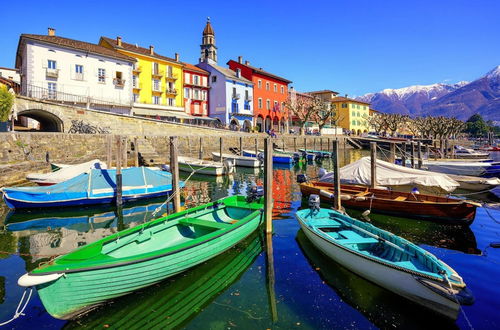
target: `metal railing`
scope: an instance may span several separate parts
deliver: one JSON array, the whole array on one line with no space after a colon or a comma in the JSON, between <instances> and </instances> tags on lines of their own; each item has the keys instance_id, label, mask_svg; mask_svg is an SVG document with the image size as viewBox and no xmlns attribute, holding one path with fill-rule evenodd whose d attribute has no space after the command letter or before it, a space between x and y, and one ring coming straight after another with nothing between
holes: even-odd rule
<instances>
[{"instance_id":1,"label":"metal railing","mask_svg":"<svg viewBox=\"0 0 500 330\"><path fill-rule=\"evenodd\" d=\"M164 75L164 71L162 70L153 70L152 72L152 76L158 77L162 77Z\"/></svg>"},{"instance_id":2,"label":"metal railing","mask_svg":"<svg viewBox=\"0 0 500 330\"><path fill-rule=\"evenodd\" d=\"M166 91L167 94L172 94L176 95L177 94L177 90L175 89L173 89L167 88Z\"/></svg>"},{"instance_id":3,"label":"metal railing","mask_svg":"<svg viewBox=\"0 0 500 330\"><path fill-rule=\"evenodd\" d=\"M116 85L114 86L120 87L124 87L125 83L125 80L120 78L115 78L114 77L113 82Z\"/></svg>"},{"instance_id":4,"label":"metal railing","mask_svg":"<svg viewBox=\"0 0 500 330\"><path fill-rule=\"evenodd\" d=\"M174 79L174 80L178 78L178 75L175 73L173 73L167 72L166 78L169 79Z\"/></svg>"},{"instance_id":5,"label":"metal railing","mask_svg":"<svg viewBox=\"0 0 500 330\"><path fill-rule=\"evenodd\" d=\"M238 93L233 93L232 96L233 99L240 99L240 94Z\"/></svg>"},{"instance_id":6,"label":"metal railing","mask_svg":"<svg viewBox=\"0 0 500 330\"><path fill-rule=\"evenodd\" d=\"M58 78L58 75L59 69L46 68L46 76L52 78Z\"/></svg>"}]
</instances>

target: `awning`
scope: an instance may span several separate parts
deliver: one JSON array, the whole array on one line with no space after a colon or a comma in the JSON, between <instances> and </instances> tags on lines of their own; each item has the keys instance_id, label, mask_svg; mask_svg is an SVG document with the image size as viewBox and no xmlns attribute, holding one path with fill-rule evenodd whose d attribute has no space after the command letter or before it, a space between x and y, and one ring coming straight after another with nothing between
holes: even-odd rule
<instances>
[{"instance_id":1,"label":"awning","mask_svg":"<svg viewBox=\"0 0 500 330\"><path fill-rule=\"evenodd\" d=\"M181 119L194 119L199 118L201 117L192 116L182 111L176 111L168 110L156 109L138 108L134 107L131 112L135 115L145 116L151 116L156 117L154 116L167 117L175 117Z\"/></svg>"}]
</instances>

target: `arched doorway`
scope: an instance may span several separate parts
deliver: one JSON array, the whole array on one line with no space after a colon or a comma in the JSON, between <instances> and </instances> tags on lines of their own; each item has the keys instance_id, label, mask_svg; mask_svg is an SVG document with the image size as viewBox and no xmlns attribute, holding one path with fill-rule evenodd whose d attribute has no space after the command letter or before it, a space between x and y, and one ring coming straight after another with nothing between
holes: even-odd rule
<instances>
[{"instance_id":1,"label":"arched doorway","mask_svg":"<svg viewBox=\"0 0 500 330\"><path fill-rule=\"evenodd\" d=\"M37 121L39 124L38 130L42 132L64 132L64 127L63 122L60 118L53 114L49 112L43 110L37 109L32 109L21 111L17 113L18 121L23 122L22 117L30 118Z\"/></svg>"},{"instance_id":2,"label":"arched doorway","mask_svg":"<svg viewBox=\"0 0 500 330\"><path fill-rule=\"evenodd\" d=\"M264 132L264 120L262 116L260 115L259 115L256 120L256 127L259 133L260 132Z\"/></svg>"},{"instance_id":3,"label":"arched doorway","mask_svg":"<svg viewBox=\"0 0 500 330\"><path fill-rule=\"evenodd\" d=\"M272 128L276 130L274 131L280 132L279 124L279 120L278 117L274 117L273 122Z\"/></svg>"},{"instance_id":4,"label":"arched doorway","mask_svg":"<svg viewBox=\"0 0 500 330\"><path fill-rule=\"evenodd\" d=\"M271 129L272 122L270 116L267 116L265 120L265 130L266 132Z\"/></svg>"},{"instance_id":5,"label":"arched doorway","mask_svg":"<svg viewBox=\"0 0 500 330\"><path fill-rule=\"evenodd\" d=\"M234 118L233 117L230 121L230 128L231 130L235 130L235 131L239 130L240 126L238 120Z\"/></svg>"},{"instance_id":6,"label":"arched doorway","mask_svg":"<svg viewBox=\"0 0 500 330\"><path fill-rule=\"evenodd\" d=\"M243 130L246 132L251 132L252 128L252 124L250 120L246 119L245 121L244 119L243 126Z\"/></svg>"},{"instance_id":7,"label":"arched doorway","mask_svg":"<svg viewBox=\"0 0 500 330\"><path fill-rule=\"evenodd\" d=\"M360 136L361 134L361 129L358 129L357 131L357 135Z\"/></svg>"}]
</instances>

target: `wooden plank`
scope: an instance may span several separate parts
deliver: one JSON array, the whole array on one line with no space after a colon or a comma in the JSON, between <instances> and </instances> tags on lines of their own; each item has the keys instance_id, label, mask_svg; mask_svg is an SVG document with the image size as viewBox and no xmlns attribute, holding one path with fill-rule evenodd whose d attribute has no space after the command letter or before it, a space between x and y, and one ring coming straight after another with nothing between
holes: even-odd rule
<instances>
[{"instance_id":1,"label":"wooden plank","mask_svg":"<svg viewBox=\"0 0 500 330\"><path fill-rule=\"evenodd\" d=\"M172 194L174 194L173 201L174 212L181 212L180 195L179 176L178 153L178 138L175 136L169 138L170 154L170 169L172 176Z\"/></svg>"}]
</instances>

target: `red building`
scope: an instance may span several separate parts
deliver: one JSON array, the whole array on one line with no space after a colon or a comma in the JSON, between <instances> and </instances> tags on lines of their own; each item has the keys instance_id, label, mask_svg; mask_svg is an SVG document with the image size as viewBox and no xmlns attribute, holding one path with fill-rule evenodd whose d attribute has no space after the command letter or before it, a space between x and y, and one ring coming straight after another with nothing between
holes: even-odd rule
<instances>
[{"instance_id":1,"label":"red building","mask_svg":"<svg viewBox=\"0 0 500 330\"><path fill-rule=\"evenodd\" d=\"M201 116L205 117L208 116L208 95L209 89L208 84L209 72L187 63L184 63L183 73L184 71L184 96L185 112L190 115L197 116Z\"/></svg>"},{"instance_id":2,"label":"red building","mask_svg":"<svg viewBox=\"0 0 500 330\"><path fill-rule=\"evenodd\" d=\"M288 114L285 108L285 103L288 97L288 84L293 82L265 71L261 68L257 68L250 65L248 61L243 62L241 55L237 61L231 60L227 63L233 71L240 69L243 77L254 82L253 100L254 106L254 125L258 128L260 132L264 132L272 128L280 132L285 132L288 127Z\"/></svg>"}]
</instances>

